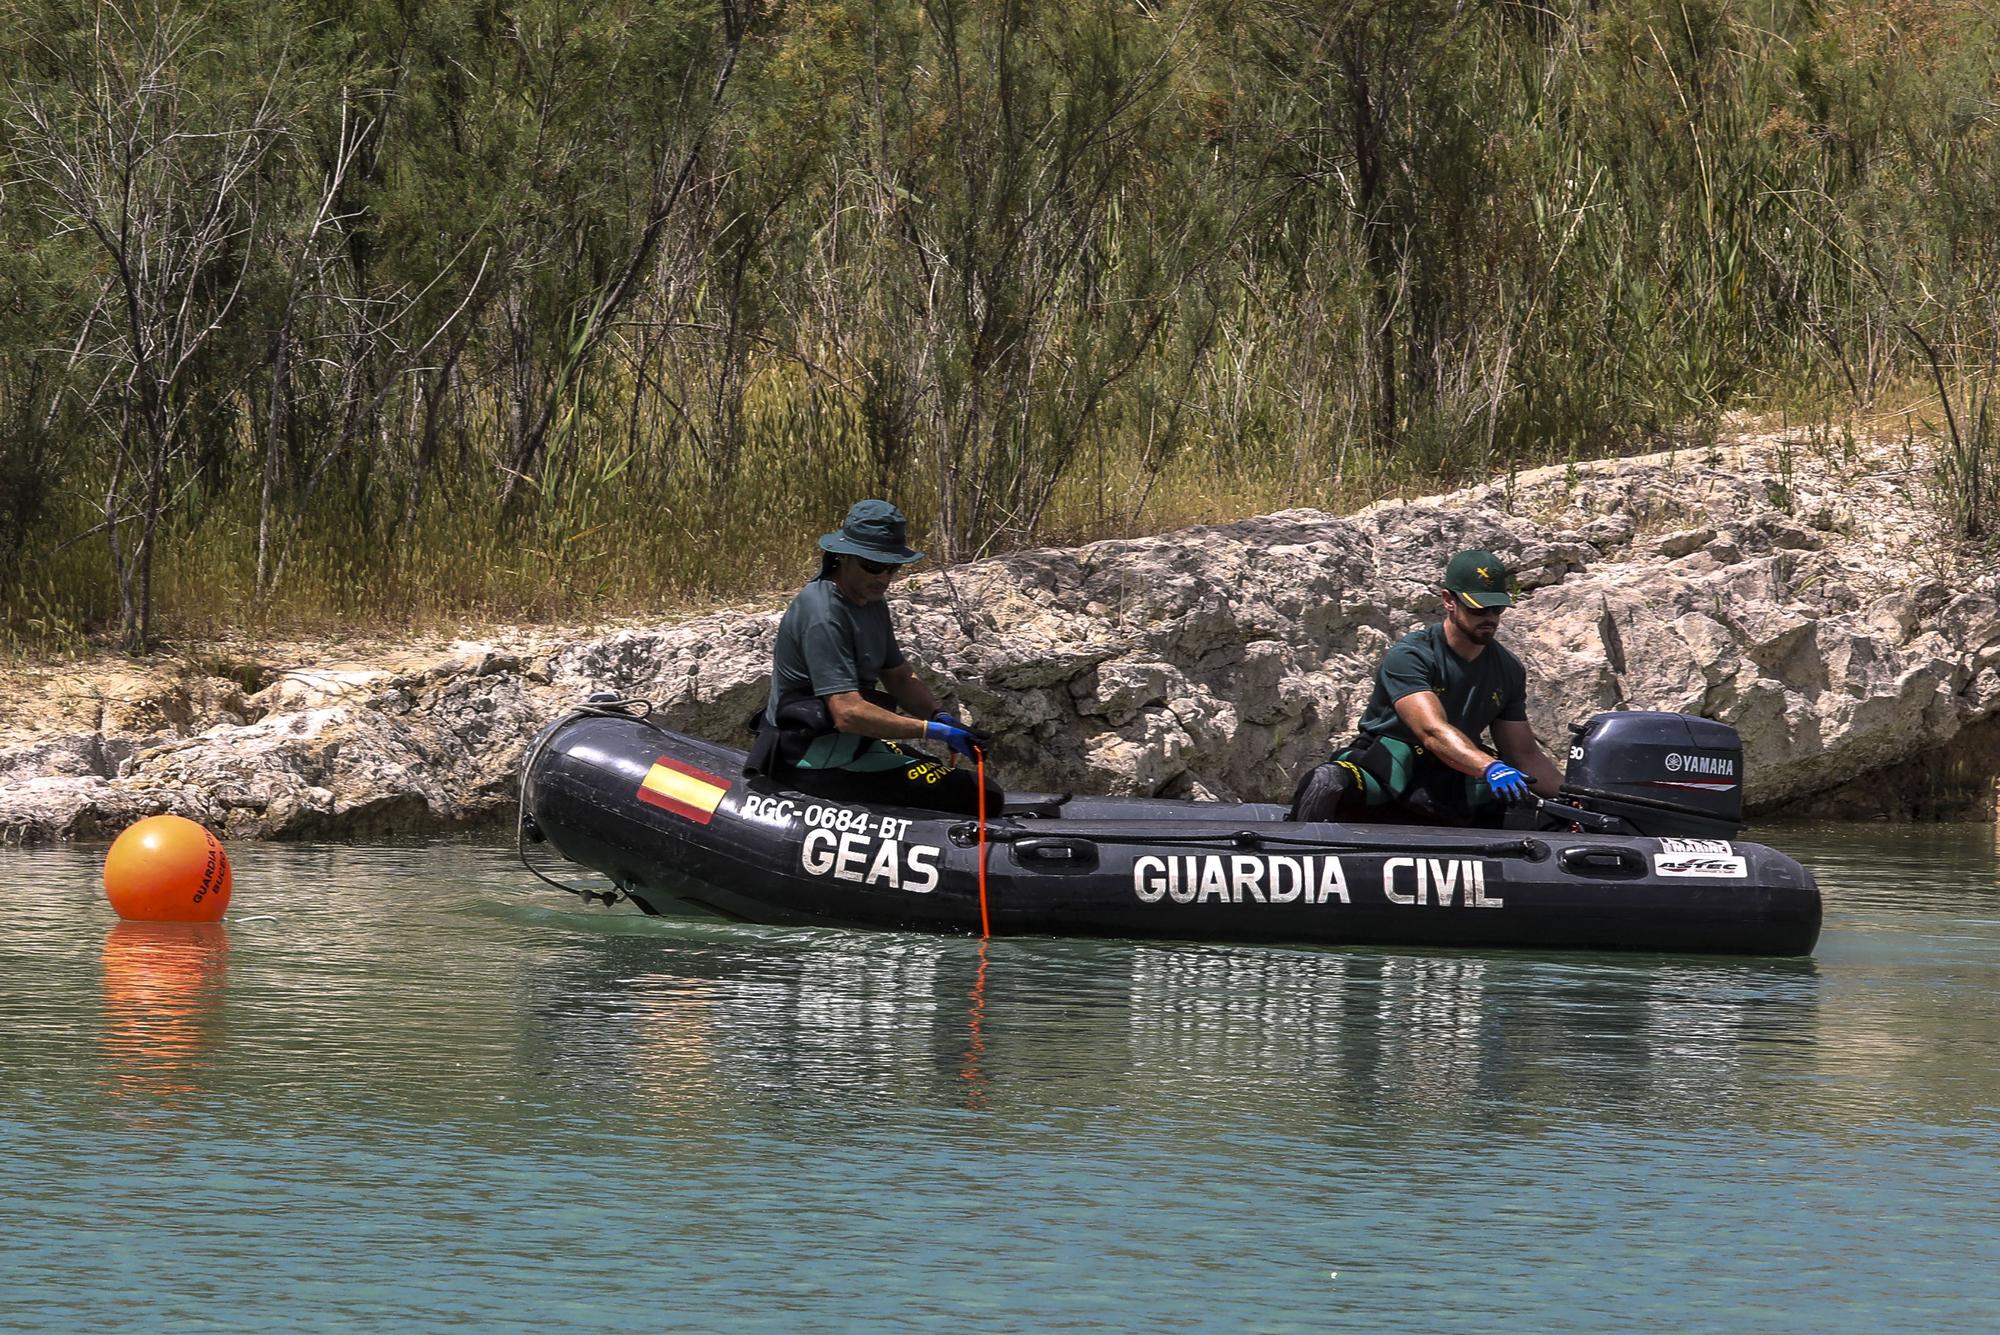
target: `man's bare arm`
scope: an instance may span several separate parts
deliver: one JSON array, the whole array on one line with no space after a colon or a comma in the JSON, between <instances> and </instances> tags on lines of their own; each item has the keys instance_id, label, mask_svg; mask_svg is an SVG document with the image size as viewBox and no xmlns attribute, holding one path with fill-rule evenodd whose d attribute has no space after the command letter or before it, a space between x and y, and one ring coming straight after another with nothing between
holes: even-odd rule
<instances>
[{"instance_id":1,"label":"man's bare arm","mask_svg":"<svg viewBox=\"0 0 2000 1335\"><path fill-rule=\"evenodd\" d=\"M835 728L839 732L883 740L907 740L925 736L925 721L908 717L875 704L856 692L844 692L826 696L825 700Z\"/></svg>"},{"instance_id":2,"label":"man's bare arm","mask_svg":"<svg viewBox=\"0 0 2000 1335\"><path fill-rule=\"evenodd\" d=\"M938 712L941 706L932 690L915 672L907 660L891 668L885 669L882 674L883 687L896 699L905 712L922 719L928 719Z\"/></svg>"},{"instance_id":3,"label":"man's bare arm","mask_svg":"<svg viewBox=\"0 0 2000 1335\"><path fill-rule=\"evenodd\" d=\"M1400 718L1414 733L1419 743L1436 758L1458 771L1474 777L1481 776L1493 758L1447 720L1440 698L1432 691L1418 691L1395 700L1394 706Z\"/></svg>"},{"instance_id":4,"label":"man's bare arm","mask_svg":"<svg viewBox=\"0 0 2000 1335\"><path fill-rule=\"evenodd\" d=\"M1495 720L1491 726L1495 742L1502 759L1528 775L1532 789L1541 796L1552 798L1558 796L1562 775L1553 762L1542 750L1529 724L1524 721Z\"/></svg>"},{"instance_id":5,"label":"man's bare arm","mask_svg":"<svg viewBox=\"0 0 2000 1335\"><path fill-rule=\"evenodd\" d=\"M860 692L840 692L825 697L830 716L837 731L883 740L921 739L926 736L926 723L939 707L934 694L905 662L883 671L882 682L884 687L912 717L897 713L869 701Z\"/></svg>"}]
</instances>

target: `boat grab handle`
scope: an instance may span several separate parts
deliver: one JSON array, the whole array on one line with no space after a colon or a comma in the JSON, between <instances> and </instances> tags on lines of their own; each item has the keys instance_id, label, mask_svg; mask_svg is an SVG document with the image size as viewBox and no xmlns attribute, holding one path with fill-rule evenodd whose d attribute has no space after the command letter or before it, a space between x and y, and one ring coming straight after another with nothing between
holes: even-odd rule
<instances>
[{"instance_id":1,"label":"boat grab handle","mask_svg":"<svg viewBox=\"0 0 2000 1335\"><path fill-rule=\"evenodd\" d=\"M1017 863L1034 867L1040 870L1079 873L1094 871L1098 865L1098 849L1093 841L1072 836L1045 836L1012 841L1012 852Z\"/></svg>"},{"instance_id":2,"label":"boat grab handle","mask_svg":"<svg viewBox=\"0 0 2000 1335\"><path fill-rule=\"evenodd\" d=\"M1635 850L1623 847L1595 845L1575 845L1563 849L1558 858L1558 864L1564 871L1577 875L1623 878L1635 878L1645 876L1648 870L1645 857Z\"/></svg>"}]
</instances>

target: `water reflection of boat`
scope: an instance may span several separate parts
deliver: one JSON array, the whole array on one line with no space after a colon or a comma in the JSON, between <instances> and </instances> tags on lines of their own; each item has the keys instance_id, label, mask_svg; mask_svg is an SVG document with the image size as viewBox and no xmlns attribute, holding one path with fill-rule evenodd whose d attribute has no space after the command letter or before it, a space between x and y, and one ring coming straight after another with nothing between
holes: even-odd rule
<instances>
[{"instance_id":1,"label":"water reflection of boat","mask_svg":"<svg viewBox=\"0 0 2000 1335\"><path fill-rule=\"evenodd\" d=\"M1729 820L1648 795L1738 785L1737 759L1636 746L1668 777L1626 785L1610 816L1562 807L1569 829L1497 830L1290 822L1272 805L1094 797L1011 805L980 828L970 819L911 809L873 809L809 797L742 774L743 752L686 737L644 719L598 712L569 715L536 739L523 780L524 830L573 861L603 873L645 911L690 910L755 922L964 933L1047 934L1214 941L1650 950L1787 955L1810 953L1820 931L1821 903L1813 876L1783 852L1726 838L1612 834L1644 816L1683 822L1674 828L1734 832ZM1598 753L1571 765L1598 796L1618 787L1600 778Z\"/></svg>"},{"instance_id":2,"label":"water reflection of boat","mask_svg":"<svg viewBox=\"0 0 2000 1335\"><path fill-rule=\"evenodd\" d=\"M882 1107L1043 1108L1037 1116L1142 1123L1158 1116L1225 1126L1252 1104L1270 1126L1302 1133L1326 1118L1372 1121L1390 1108L1401 1131L1462 1121L1467 1103L1699 1126L1759 1114L1742 1072L1752 1047L1811 1056L1820 997L1811 961L1630 962L1624 955L1562 959L1296 950L1242 951L1200 946L1041 940L984 943L913 935L797 934L691 924L681 932L575 941L535 986L534 1060L595 1098L637 1101L655 1112L728 1127L758 1120L767 1104L810 1100L849 1113ZM1773 1102L1771 1116L1797 1112Z\"/></svg>"}]
</instances>

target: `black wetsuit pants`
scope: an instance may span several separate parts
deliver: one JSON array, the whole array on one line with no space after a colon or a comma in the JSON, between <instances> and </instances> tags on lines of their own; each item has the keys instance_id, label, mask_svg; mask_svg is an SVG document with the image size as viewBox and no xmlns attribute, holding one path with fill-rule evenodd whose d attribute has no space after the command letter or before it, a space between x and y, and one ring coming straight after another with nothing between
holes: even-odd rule
<instances>
[{"instance_id":1,"label":"black wetsuit pants","mask_svg":"<svg viewBox=\"0 0 2000 1335\"><path fill-rule=\"evenodd\" d=\"M1364 736L1335 752L1326 762L1307 772L1298 783L1287 819L1311 822L1356 820L1431 823L1459 826L1498 826L1507 810L1483 780L1460 774L1418 746L1396 739Z\"/></svg>"}]
</instances>

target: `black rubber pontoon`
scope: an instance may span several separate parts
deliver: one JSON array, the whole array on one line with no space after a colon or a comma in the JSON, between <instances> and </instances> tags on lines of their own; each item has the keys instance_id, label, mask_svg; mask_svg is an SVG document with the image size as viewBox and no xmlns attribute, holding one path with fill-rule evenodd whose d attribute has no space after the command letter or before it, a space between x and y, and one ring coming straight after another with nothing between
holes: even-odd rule
<instances>
[{"instance_id":1,"label":"black rubber pontoon","mask_svg":"<svg viewBox=\"0 0 2000 1335\"><path fill-rule=\"evenodd\" d=\"M1705 835L1630 835L1632 809L1606 815L1583 787L1539 818L1564 828L1505 830L1288 822L1277 805L1126 798L1013 798L987 821L987 903L992 932L1242 942L1605 949L1804 956L1814 948L1821 922L1821 898L1810 872L1780 851L1712 835L1735 826L1725 818L1741 759L1725 760L1735 735L1684 734L1682 715L1600 715L1578 733L1569 772L1599 782L1607 751L1628 750L1666 777L1593 793ZM916 809L871 808L807 796L741 773L745 754L604 709L566 716L534 741L523 780L523 832L606 877L647 913L692 910L744 921L977 934L981 929L976 822Z\"/></svg>"}]
</instances>

